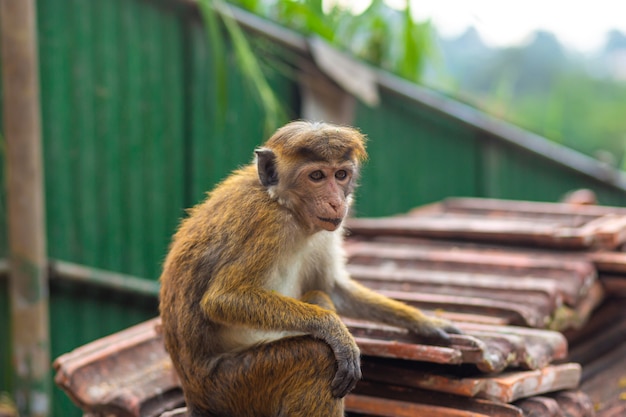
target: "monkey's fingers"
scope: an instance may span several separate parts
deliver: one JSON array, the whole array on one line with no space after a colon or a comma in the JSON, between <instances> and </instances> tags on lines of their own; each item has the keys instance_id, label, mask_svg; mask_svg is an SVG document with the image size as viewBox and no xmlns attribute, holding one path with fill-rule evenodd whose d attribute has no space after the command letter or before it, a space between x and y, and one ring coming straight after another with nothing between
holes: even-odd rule
<instances>
[{"instance_id":1,"label":"monkey's fingers","mask_svg":"<svg viewBox=\"0 0 626 417\"><path fill-rule=\"evenodd\" d=\"M453 334L463 334L463 331L461 330L453 324L451 323L450 323L443 327L442 328L446 333Z\"/></svg>"},{"instance_id":2,"label":"monkey's fingers","mask_svg":"<svg viewBox=\"0 0 626 417\"><path fill-rule=\"evenodd\" d=\"M338 359L337 364L338 368L334 378L331 384L332 395L339 398L345 397L356 385L362 376L360 366L360 361L358 349L356 349L356 352L352 351L348 358Z\"/></svg>"},{"instance_id":3,"label":"monkey's fingers","mask_svg":"<svg viewBox=\"0 0 626 417\"><path fill-rule=\"evenodd\" d=\"M408 329L423 340L429 343L447 345L451 344L450 334L462 334L461 330L447 320L436 318L431 318L427 321L418 323L414 328Z\"/></svg>"}]
</instances>

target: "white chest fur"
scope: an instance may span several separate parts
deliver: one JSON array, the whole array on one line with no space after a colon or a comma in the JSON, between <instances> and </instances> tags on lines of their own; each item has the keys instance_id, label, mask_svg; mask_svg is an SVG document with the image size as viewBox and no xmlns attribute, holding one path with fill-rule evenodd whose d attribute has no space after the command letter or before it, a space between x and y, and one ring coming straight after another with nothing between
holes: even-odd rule
<instances>
[{"instance_id":1,"label":"white chest fur","mask_svg":"<svg viewBox=\"0 0 626 417\"><path fill-rule=\"evenodd\" d=\"M334 247L335 233L320 232L310 237L302 246L296 248L280 260L270 273L267 289L274 291L286 296L298 299L306 292L312 290L318 290L327 291L330 278L329 274L335 263L334 256L340 256L329 249Z\"/></svg>"},{"instance_id":2,"label":"white chest fur","mask_svg":"<svg viewBox=\"0 0 626 417\"><path fill-rule=\"evenodd\" d=\"M304 293L313 290L320 290L328 292L335 276L335 269L342 255L336 240L342 236L327 232L319 232L311 237L303 244L294 248L279 261L270 272L267 282L266 289L294 299L300 299ZM286 337L303 334L301 332L285 331L273 331L236 326L232 326L226 332L225 339L230 340L233 346L244 347L259 343L264 343Z\"/></svg>"}]
</instances>

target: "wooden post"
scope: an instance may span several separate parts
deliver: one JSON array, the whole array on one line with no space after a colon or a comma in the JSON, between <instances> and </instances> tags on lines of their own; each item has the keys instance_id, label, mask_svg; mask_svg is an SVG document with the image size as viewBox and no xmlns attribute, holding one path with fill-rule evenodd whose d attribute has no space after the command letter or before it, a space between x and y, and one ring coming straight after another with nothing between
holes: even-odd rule
<instances>
[{"instance_id":1,"label":"wooden post","mask_svg":"<svg viewBox=\"0 0 626 417\"><path fill-rule=\"evenodd\" d=\"M36 15L36 0L2 0L0 4L0 13L4 135L6 140L5 154L10 275L11 324L12 328L12 363L14 368L13 391L20 416L41 417L50 415L51 392L47 264L40 109Z\"/></svg>"}]
</instances>

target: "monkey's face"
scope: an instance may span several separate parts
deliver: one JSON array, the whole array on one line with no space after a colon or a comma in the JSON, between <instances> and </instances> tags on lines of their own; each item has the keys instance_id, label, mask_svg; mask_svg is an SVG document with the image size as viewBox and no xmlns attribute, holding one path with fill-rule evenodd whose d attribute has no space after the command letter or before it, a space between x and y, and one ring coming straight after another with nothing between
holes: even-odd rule
<instances>
[{"instance_id":1,"label":"monkey's face","mask_svg":"<svg viewBox=\"0 0 626 417\"><path fill-rule=\"evenodd\" d=\"M278 130L264 145L256 150L256 163L260 183L277 203L290 210L307 232L316 232L321 230L334 231L338 229L349 210L352 194L358 174L359 164L366 159L364 136L354 129L320 123L293 122Z\"/></svg>"},{"instance_id":2,"label":"monkey's face","mask_svg":"<svg viewBox=\"0 0 626 417\"><path fill-rule=\"evenodd\" d=\"M352 193L358 173L358 167L357 162L345 157L332 161L326 161L318 157L310 158L314 161L306 162L301 159L290 159L277 157L272 150L262 148L257 150L257 166L260 182L267 190L270 196L283 206L292 212L306 230L316 232L321 230L334 231L338 229L349 210L352 200Z\"/></svg>"},{"instance_id":3,"label":"monkey's face","mask_svg":"<svg viewBox=\"0 0 626 417\"><path fill-rule=\"evenodd\" d=\"M305 221L311 225L314 230L322 230L333 231L337 230L348 212L351 201L351 194L353 187L353 178L355 169L353 163L336 164L315 163L304 166L296 176L296 187L298 196L301 203L300 209Z\"/></svg>"}]
</instances>

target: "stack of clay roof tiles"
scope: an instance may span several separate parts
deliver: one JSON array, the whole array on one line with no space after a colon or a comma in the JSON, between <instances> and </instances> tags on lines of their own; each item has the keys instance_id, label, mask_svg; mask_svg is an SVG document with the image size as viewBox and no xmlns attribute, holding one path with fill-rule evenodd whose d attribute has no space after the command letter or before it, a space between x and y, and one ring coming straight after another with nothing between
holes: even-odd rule
<instances>
[{"instance_id":1,"label":"stack of clay roof tiles","mask_svg":"<svg viewBox=\"0 0 626 417\"><path fill-rule=\"evenodd\" d=\"M375 219L352 219L347 225L350 232L346 244L349 271L355 279L375 290L439 316L455 320L465 334L452 336L452 345L444 347L423 344L402 329L345 318L363 353L363 380L346 399L346 409L351 416L577 416L626 416L626 311L622 305L626 300L626 254L620 251L626 240L626 209L598 206L473 199L451 199L398 216ZM184 404L178 383L158 331L159 319L155 319L79 348L55 360L56 381L85 412L92 415L157 416ZM185 415L182 410L167 415Z\"/></svg>"}]
</instances>

